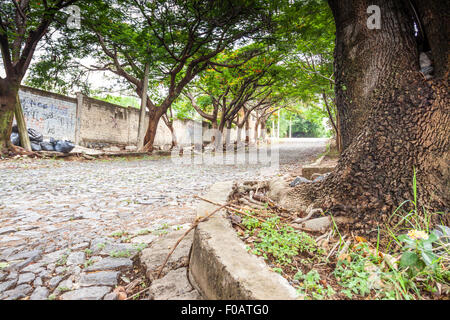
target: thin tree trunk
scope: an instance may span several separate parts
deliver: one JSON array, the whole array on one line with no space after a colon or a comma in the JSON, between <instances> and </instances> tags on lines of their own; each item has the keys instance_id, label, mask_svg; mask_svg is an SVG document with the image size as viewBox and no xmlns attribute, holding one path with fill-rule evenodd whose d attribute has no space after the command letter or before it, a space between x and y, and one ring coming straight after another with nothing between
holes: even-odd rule
<instances>
[{"instance_id":1,"label":"thin tree trunk","mask_svg":"<svg viewBox=\"0 0 450 320\"><path fill-rule=\"evenodd\" d=\"M322 95L330 122L331 122L333 129L335 133L336 141L336 145L337 149L341 154L342 150L342 144L340 132L339 127L339 123L337 126L336 123L331 112L331 109L328 103L327 96L325 92L323 92ZM338 120L337 114L336 112L336 117Z\"/></svg>"},{"instance_id":2,"label":"thin tree trunk","mask_svg":"<svg viewBox=\"0 0 450 320\"><path fill-rule=\"evenodd\" d=\"M250 125L248 117L247 120L245 122L245 144L248 145L249 145L250 141Z\"/></svg>"},{"instance_id":3,"label":"thin tree trunk","mask_svg":"<svg viewBox=\"0 0 450 320\"><path fill-rule=\"evenodd\" d=\"M280 136L280 122L281 114L281 110L279 110L278 113L277 129L277 137L279 140Z\"/></svg>"},{"instance_id":4,"label":"thin tree trunk","mask_svg":"<svg viewBox=\"0 0 450 320\"><path fill-rule=\"evenodd\" d=\"M164 114L162 117L164 122L170 131L171 133L171 146L170 150L177 146L177 140L175 130L173 126L172 113L171 111L171 115L170 120L167 114Z\"/></svg>"},{"instance_id":5,"label":"thin tree trunk","mask_svg":"<svg viewBox=\"0 0 450 320\"><path fill-rule=\"evenodd\" d=\"M26 123L20 101L18 93L17 93L16 97L15 116L19 133L21 146L27 151L32 151L31 145L27 129Z\"/></svg>"},{"instance_id":6,"label":"thin tree trunk","mask_svg":"<svg viewBox=\"0 0 450 320\"><path fill-rule=\"evenodd\" d=\"M139 118L138 134L137 143L137 148L138 150L142 150L144 146L145 132L145 121L147 102L148 81L149 77L149 72L150 68L148 62L145 66L144 76L143 83L143 87L141 99L141 106Z\"/></svg>"},{"instance_id":7,"label":"thin tree trunk","mask_svg":"<svg viewBox=\"0 0 450 320\"><path fill-rule=\"evenodd\" d=\"M242 132L243 126L238 126L237 130L237 134L236 143L239 145L242 141Z\"/></svg>"},{"instance_id":8,"label":"thin tree trunk","mask_svg":"<svg viewBox=\"0 0 450 320\"><path fill-rule=\"evenodd\" d=\"M263 121L261 123L261 137L263 141L266 139L266 124L263 118Z\"/></svg>"},{"instance_id":9,"label":"thin tree trunk","mask_svg":"<svg viewBox=\"0 0 450 320\"><path fill-rule=\"evenodd\" d=\"M222 118L222 120L219 125L217 129L217 132L215 142L215 147L217 151L217 148L223 148L223 143L222 145L224 132L225 123Z\"/></svg>"},{"instance_id":10,"label":"thin tree trunk","mask_svg":"<svg viewBox=\"0 0 450 320\"><path fill-rule=\"evenodd\" d=\"M231 134L232 124L231 120L229 121L227 121L226 129L225 140L225 144L228 145L231 143Z\"/></svg>"},{"instance_id":11,"label":"thin tree trunk","mask_svg":"<svg viewBox=\"0 0 450 320\"><path fill-rule=\"evenodd\" d=\"M289 138L292 138L292 123L291 118L290 116L289 123Z\"/></svg>"},{"instance_id":12,"label":"thin tree trunk","mask_svg":"<svg viewBox=\"0 0 450 320\"><path fill-rule=\"evenodd\" d=\"M218 129L217 120L213 121L212 122L212 126L213 134L211 138L211 143L214 144L216 140L216 136L218 135Z\"/></svg>"},{"instance_id":13,"label":"thin tree trunk","mask_svg":"<svg viewBox=\"0 0 450 320\"><path fill-rule=\"evenodd\" d=\"M258 142L259 136L259 132L260 118L257 118L257 119L254 126L254 138L255 142Z\"/></svg>"}]
</instances>

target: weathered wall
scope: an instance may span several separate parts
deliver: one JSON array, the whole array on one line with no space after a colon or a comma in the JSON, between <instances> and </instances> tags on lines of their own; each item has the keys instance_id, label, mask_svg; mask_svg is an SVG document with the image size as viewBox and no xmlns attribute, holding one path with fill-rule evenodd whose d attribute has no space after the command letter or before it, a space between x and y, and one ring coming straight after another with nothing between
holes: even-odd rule
<instances>
[{"instance_id":1,"label":"weathered wall","mask_svg":"<svg viewBox=\"0 0 450 320\"><path fill-rule=\"evenodd\" d=\"M136 144L137 136L139 114L139 110L131 107L127 108L112 104L102 101L83 96L81 101L79 115L79 123L80 127L78 144L87 146L96 142L121 145L131 145Z\"/></svg>"},{"instance_id":2,"label":"weathered wall","mask_svg":"<svg viewBox=\"0 0 450 320\"><path fill-rule=\"evenodd\" d=\"M80 145L90 147L101 147L109 145L117 145L121 146L136 145L139 117L139 110L131 107L124 107L88 97L78 93L77 99L28 87L22 87L19 93L20 99L28 127L39 131L47 138L63 139L70 140ZM201 123L193 120L175 120L173 125L178 144L183 145L190 145L193 139L195 125L203 127L203 141L211 141L211 133L206 122ZM171 132L161 118L155 139L155 146L170 145L172 140ZM237 136L237 129L232 129L230 136L233 142ZM148 115L144 124L148 125ZM252 130L254 120L250 126ZM241 139L245 139L244 132Z\"/></svg>"},{"instance_id":3,"label":"weathered wall","mask_svg":"<svg viewBox=\"0 0 450 320\"><path fill-rule=\"evenodd\" d=\"M76 99L28 87L22 87L19 92L19 96L27 126L37 130L43 134L44 138L48 138L53 137L57 139L65 139L75 141L76 115L76 107L77 109Z\"/></svg>"}]
</instances>

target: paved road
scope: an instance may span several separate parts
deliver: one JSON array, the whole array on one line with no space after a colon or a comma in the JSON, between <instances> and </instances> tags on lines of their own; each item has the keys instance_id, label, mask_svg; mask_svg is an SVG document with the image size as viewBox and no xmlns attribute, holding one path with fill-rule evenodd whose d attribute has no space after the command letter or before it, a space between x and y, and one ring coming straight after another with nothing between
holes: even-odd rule
<instances>
[{"instance_id":1,"label":"paved road","mask_svg":"<svg viewBox=\"0 0 450 320\"><path fill-rule=\"evenodd\" d=\"M205 192L208 187L217 181L253 178L262 174L271 175L276 173L261 169L266 166L243 164L218 165L206 164L180 164L169 158L155 160L147 159L78 162L57 160L26 160L0 161L0 299L108 299L122 271L130 267L132 257L160 234L185 227L194 218L196 201L192 196ZM313 161L317 155L325 150L326 139L285 139L280 144L280 169Z\"/></svg>"}]
</instances>

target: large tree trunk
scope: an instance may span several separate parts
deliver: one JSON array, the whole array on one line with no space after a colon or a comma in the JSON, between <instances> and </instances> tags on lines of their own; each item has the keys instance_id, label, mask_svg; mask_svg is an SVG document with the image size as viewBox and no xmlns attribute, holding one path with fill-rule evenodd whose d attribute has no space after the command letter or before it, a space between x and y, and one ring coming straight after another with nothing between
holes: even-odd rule
<instances>
[{"instance_id":1,"label":"large tree trunk","mask_svg":"<svg viewBox=\"0 0 450 320\"><path fill-rule=\"evenodd\" d=\"M444 211L445 215L440 216L445 224L449 223L448 211L450 182L449 140L450 116L450 99L448 91L448 66L441 77L426 81L419 71L418 54L414 35L413 22L408 1L389 0L379 1L330 1L336 24L336 62L338 82L348 87L344 94L341 87L336 86L337 104L339 115L348 119L357 119L355 124L360 126L359 133L349 129L350 122L340 122L346 129L342 131L345 149L335 170L322 183L304 184L290 190L282 203L293 208L303 208L312 202L334 216L344 216L350 219L347 228L376 238L377 227L398 222L399 217L392 215L394 209L407 200L414 200L413 185L413 172L417 173L418 189L417 208L424 206L430 212ZM381 30L368 30L365 25L367 18L366 9L369 4L377 4L381 9L382 21ZM445 22L439 10L432 15L442 25L438 32L445 32ZM360 115L365 114L367 119L361 127ZM350 132L354 132L355 137L349 141ZM352 68L347 68L350 60ZM440 56L436 61L442 61ZM441 7L441 11L448 12ZM348 94L352 97L350 102Z\"/></svg>"},{"instance_id":2,"label":"large tree trunk","mask_svg":"<svg viewBox=\"0 0 450 320\"><path fill-rule=\"evenodd\" d=\"M144 145L143 150L145 151L152 152L154 147L153 145L154 143L160 118L163 116L155 112L150 112L149 117L149 121L146 133L144 140Z\"/></svg>"},{"instance_id":3,"label":"large tree trunk","mask_svg":"<svg viewBox=\"0 0 450 320\"><path fill-rule=\"evenodd\" d=\"M372 108L379 95L381 87L391 77L392 73L417 65L418 59L404 58L407 52L412 53L416 48L413 34L408 34L408 39L403 37L407 34L400 27L400 23L407 26L409 32L413 32L412 22L408 17L407 21L396 21L395 13L399 12L403 15L409 14L409 9L403 1L374 1L364 0L358 1L350 0L334 1L329 1L336 23L335 70L335 82L336 102L338 106L338 115L343 151L347 148L363 127ZM381 9L381 30L369 29L366 24L368 19L367 8L371 5L378 5Z\"/></svg>"},{"instance_id":4,"label":"large tree trunk","mask_svg":"<svg viewBox=\"0 0 450 320\"><path fill-rule=\"evenodd\" d=\"M5 79L0 79L0 154L6 154L10 151L15 150L10 140L10 137L12 129L12 123L14 118L14 114L19 86L14 84L14 83Z\"/></svg>"}]
</instances>

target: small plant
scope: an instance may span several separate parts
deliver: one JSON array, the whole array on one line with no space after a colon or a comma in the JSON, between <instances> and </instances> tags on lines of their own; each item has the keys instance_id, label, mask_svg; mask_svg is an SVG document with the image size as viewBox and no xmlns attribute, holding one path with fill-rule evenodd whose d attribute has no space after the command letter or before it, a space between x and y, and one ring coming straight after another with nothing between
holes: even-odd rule
<instances>
[{"instance_id":1,"label":"small plant","mask_svg":"<svg viewBox=\"0 0 450 320\"><path fill-rule=\"evenodd\" d=\"M280 268L272 268L273 271L278 273L281 274L283 273L283 270Z\"/></svg>"},{"instance_id":2,"label":"small plant","mask_svg":"<svg viewBox=\"0 0 450 320\"><path fill-rule=\"evenodd\" d=\"M125 231L118 231L113 233L109 236L116 238L119 238L123 236L129 234Z\"/></svg>"},{"instance_id":3,"label":"small plant","mask_svg":"<svg viewBox=\"0 0 450 320\"><path fill-rule=\"evenodd\" d=\"M90 260L85 261L84 266L84 268L87 268L93 264L94 262L92 259L88 259Z\"/></svg>"},{"instance_id":4,"label":"small plant","mask_svg":"<svg viewBox=\"0 0 450 320\"><path fill-rule=\"evenodd\" d=\"M54 294L52 294L48 296L47 300L55 300L56 299L56 295Z\"/></svg>"},{"instance_id":5,"label":"small plant","mask_svg":"<svg viewBox=\"0 0 450 320\"><path fill-rule=\"evenodd\" d=\"M350 299L353 297L353 294L358 294L363 296L367 295L370 291L368 280L370 274L364 270L364 263L361 261L354 263L349 263L345 260L340 264L338 265L334 272L334 274L338 280L340 285L345 288L342 292Z\"/></svg>"},{"instance_id":6,"label":"small plant","mask_svg":"<svg viewBox=\"0 0 450 320\"><path fill-rule=\"evenodd\" d=\"M433 232L429 235L423 231L411 230L406 234L400 235L397 239L406 244L403 247L403 253L400 262L401 267L409 268L412 274L410 275L414 275L423 270L427 266L433 268L436 266L439 259L437 255L433 253L433 243L437 242L438 238L436 234Z\"/></svg>"},{"instance_id":7,"label":"small plant","mask_svg":"<svg viewBox=\"0 0 450 320\"><path fill-rule=\"evenodd\" d=\"M130 234L129 236L125 236L120 239L121 242L124 243L129 243L131 241L132 237Z\"/></svg>"},{"instance_id":8,"label":"small plant","mask_svg":"<svg viewBox=\"0 0 450 320\"><path fill-rule=\"evenodd\" d=\"M64 255L60 257L56 263L57 266L61 266L66 265L68 256L68 254L64 254Z\"/></svg>"},{"instance_id":9,"label":"small plant","mask_svg":"<svg viewBox=\"0 0 450 320\"><path fill-rule=\"evenodd\" d=\"M320 275L316 270L312 269L307 274L303 274L302 271L298 271L294 276L294 280L301 281L303 282L297 290L298 294L305 296L305 298L319 299L321 300L327 297L331 298L335 293L334 289L328 284L325 288L321 283Z\"/></svg>"},{"instance_id":10,"label":"small plant","mask_svg":"<svg viewBox=\"0 0 450 320\"><path fill-rule=\"evenodd\" d=\"M413 180L413 200L406 200L395 210L391 218L395 216L399 219L398 223L392 227L387 224L387 229L393 241L400 247L401 255L399 266L402 270L396 275L398 282L394 285L401 284L404 295L409 295L409 291L420 297L421 289L426 291L433 292L442 291L437 287L441 287L445 283L447 288L450 281L450 273L449 266L450 256L448 239L450 239L450 233L448 227L442 226L438 226L441 230L431 230L432 226L431 222L433 216L444 214L440 212L429 213L425 208L420 209L418 203L416 173L414 169ZM404 206L409 203L412 204L410 211L404 210Z\"/></svg>"},{"instance_id":11,"label":"small plant","mask_svg":"<svg viewBox=\"0 0 450 320\"><path fill-rule=\"evenodd\" d=\"M87 256L91 256L93 252L91 249L87 248L84 250L84 251Z\"/></svg>"},{"instance_id":12,"label":"small plant","mask_svg":"<svg viewBox=\"0 0 450 320\"><path fill-rule=\"evenodd\" d=\"M146 235L150 233L150 230L146 229L142 229L144 230L140 230L138 233L138 235Z\"/></svg>"},{"instance_id":13,"label":"small plant","mask_svg":"<svg viewBox=\"0 0 450 320\"><path fill-rule=\"evenodd\" d=\"M320 259L323 255L323 250L317 246L315 240L304 232L299 232L286 224L280 222L279 216L269 217L266 221L261 222L257 219L252 217L245 217L242 224L247 228L250 235L256 235L257 240L254 241L254 248L251 252L257 255L261 255L268 260L268 254L272 255L278 264L286 265L292 262L292 258L302 252Z\"/></svg>"},{"instance_id":14,"label":"small plant","mask_svg":"<svg viewBox=\"0 0 450 320\"><path fill-rule=\"evenodd\" d=\"M110 254L111 257L118 258L127 258L131 256L133 254L128 250L124 250L122 251L112 251Z\"/></svg>"},{"instance_id":15,"label":"small plant","mask_svg":"<svg viewBox=\"0 0 450 320\"><path fill-rule=\"evenodd\" d=\"M153 231L151 232L154 234L160 236L158 235L163 235L168 233L170 231L166 230L170 227L169 226L167 223L164 223L164 224L160 226L160 227Z\"/></svg>"},{"instance_id":16,"label":"small plant","mask_svg":"<svg viewBox=\"0 0 450 320\"><path fill-rule=\"evenodd\" d=\"M106 247L106 243L98 243L97 245L98 249L102 250Z\"/></svg>"},{"instance_id":17,"label":"small plant","mask_svg":"<svg viewBox=\"0 0 450 320\"><path fill-rule=\"evenodd\" d=\"M133 247L138 251L136 252L140 252L147 247L147 244L145 243L136 243L138 244L134 244Z\"/></svg>"}]
</instances>

